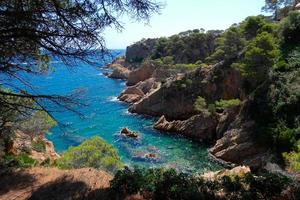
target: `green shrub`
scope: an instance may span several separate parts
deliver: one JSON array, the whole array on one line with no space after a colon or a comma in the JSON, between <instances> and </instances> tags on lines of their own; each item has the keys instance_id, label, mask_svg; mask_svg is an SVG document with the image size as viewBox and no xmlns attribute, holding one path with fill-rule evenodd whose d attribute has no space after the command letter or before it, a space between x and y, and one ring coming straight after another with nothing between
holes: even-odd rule
<instances>
[{"instance_id":1,"label":"green shrub","mask_svg":"<svg viewBox=\"0 0 300 200\"><path fill-rule=\"evenodd\" d=\"M184 199L188 200L193 199L210 199L212 200L216 198L213 193L203 185L204 181L200 178L193 177L186 174L178 173L173 169L147 169L135 168L132 170L128 168L124 168L126 169L117 172L114 178L111 182L110 187L110 194L112 199L124 199L128 195L139 193L147 193L151 195L152 199Z\"/></svg>"},{"instance_id":2,"label":"green shrub","mask_svg":"<svg viewBox=\"0 0 300 200\"><path fill-rule=\"evenodd\" d=\"M194 104L194 108L195 110L200 112L206 109L207 106L205 98L204 98L200 96L198 96Z\"/></svg>"},{"instance_id":3,"label":"green shrub","mask_svg":"<svg viewBox=\"0 0 300 200\"><path fill-rule=\"evenodd\" d=\"M288 17L283 20L280 27L280 32L283 40L283 44L284 48L290 48L297 47L300 43L300 33L299 35L300 29L300 13L295 11L296 12L290 12Z\"/></svg>"},{"instance_id":4,"label":"green shrub","mask_svg":"<svg viewBox=\"0 0 300 200\"><path fill-rule=\"evenodd\" d=\"M4 163L6 166L17 167L26 168L35 166L37 163L37 161L31 158L30 158L28 154L21 154L19 155L15 155L17 156L11 155L5 155L4 158Z\"/></svg>"},{"instance_id":5,"label":"green shrub","mask_svg":"<svg viewBox=\"0 0 300 200\"><path fill-rule=\"evenodd\" d=\"M205 200L224 199L273 199L279 196L283 190L290 186L295 196L297 191L297 190L289 179L283 176L268 173L258 176L248 173L246 175L226 176L213 180L205 180L198 176L184 174L176 172L174 169L144 169L138 168L132 169L126 168L123 170L117 172L110 185L110 195L112 199L123 199L130 195L139 193L142 195L147 195L148 199L160 200L161 199L180 199L184 200L199 199ZM217 195L221 193L221 197Z\"/></svg>"},{"instance_id":6,"label":"green shrub","mask_svg":"<svg viewBox=\"0 0 300 200\"><path fill-rule=\"evenodd\" d=\"M32 143L32 149L38 152L44 152L46 151L46 147L45 143L42 139L38 139Z\"/></svg>"},{"instance_id":7,"label":"green shrub","mask_svg":"<svg viewBox=\"0 0 300 200\"><path fill-rule=\"evenodd\" d=\"M208 110L211 114L215 114L216 112L216 108L215 104L209 104L208 106Z\"/></svg>"},{"instance_id":8,"label":"green shrub","mask_svg":"<svg viewBox=\"0 0 300 200\"><path fill-rule=\"evenodd\" d=\"M113 173L117 170L121 169L123 165L118 154L117 150L111 145L107 143L101 138L96 136L83 142L83 143L76 147L70 147L67 151L63 153L61 158L57 162L57 166L64 169L77 168L91 167L104 170Z\"/></svg>"},{"instance_id":9,"label":"green shrub","mask_svg":"<svg viewBox=\"0 0 300 200\"><path fill-rule=\"evenodd\" d=\"M280 152L287 152L291 151L296 143L296 133L294 129L289 129L283 121L279 121L276 127L277 128L272 129L275 145L277 151Z\"/></svg>"},{"instance_id":10,"label":"green shrub","mask_svg":"<svg viewBox=\"0 0 300 200\"><path fill-rule=\"evenodd\" d=\"M300 140L297 141L297 146L295 150L296 151L293 151L289 153L283 153L283 156L287 165L293 170L297 172L300 172Z\"/></svg>"},{"instance_id":11,"label":"green shrub","mask_svg":"<svg viewBox=\"0 0 300 200\"><path fill-rule=\"evenodd\" d=\"M216 108L217 109L219 110L223 110L227 108L231 108L229 107L240 105L241 101L238 99L233 99L225 100L221 99L221 100L215 102Z\"/></svg>"}]
</instances>

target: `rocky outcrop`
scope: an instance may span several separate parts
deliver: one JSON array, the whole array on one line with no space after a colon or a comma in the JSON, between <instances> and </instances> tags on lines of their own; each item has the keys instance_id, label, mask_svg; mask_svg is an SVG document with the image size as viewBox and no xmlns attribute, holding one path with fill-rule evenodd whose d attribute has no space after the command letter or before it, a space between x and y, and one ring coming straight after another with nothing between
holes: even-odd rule
<instances>
[{"instance_id":1,"label":"rocky outcrop","mask_svg":"<svg viewBox=\"0 0 300 200\"><path fill-rule=\"evenodd\" d=\"M126 52L126 62L131 63L133 63L140 62L146 58L150 57L154 48L155 44L156 46L157 39L145 39L147 40L142 40L133 44L133 45L127 47Z\"/></svg>"},{"instance_id":2,"label":"rocky outcrop","mask_svg":"<svg viewBox=\"0 0 300 200\"><path fill-rule=\"evenodd\" d=\"M61 157L55 152L53 143L47 140L44 136L44 134L33 135L27 134L20 130L7 127L1 138L6 138L5 151L6 154L14 155L18 155L24 153L29 154L30 157L36 160L40 163L44 162L46 159L55 160ZM35 148L36 144L38 144L38 146L42 149L39 149ZM9 134L10 135L5 135L5 134Z\"/></svg>"},{"instance_id":3,"label":"rocky outcrop","mask_svg":"<svg viewBox=\"0 0 300 200\"><path fill-rule=\"evenodd\" d=\"M166 120L165 116L163 116L158 120L154 126L154 128L159 130L171 132L178 133L194 140L202 142L211 142L215 140L216 129L217 123L217 119L215 116L208 113L202 113L198 115L196 115L188 119L183 121L177 120L169 122Z\"/></svg>"},{"instance_id":4,"label":"rocky outcrop","mask_svg":"<svg viewBox=\"0 0 300 200\"><path fill-rule=\"evenodd\" d=\"M124 57L120 57L116 58L116 59L112 61L113 62L109 64L108 63L107 68L109 68L113 69L121 66L122 67L127 67L127 64Z\"/></svg>"},{"instance_id":5,"label":"rocky outcrop","mask_svg":"<svg viewBox=\"0 0 300 200\"><path fill-rule=\"evenodd\" d=\"M132 105L129 109L130 112L155 116L160 116L164 115L169 119L187 119L196 113L193 105L198 96L201 96L205 98L208 104L220 99L231 99L244 97L243 96L241 88L242 84L242 79L239 71L233 68L226 66L222 63L217 64L217 65L205 68L200 68L195 71L186 74L183 78L166 82L160 89L144 98L140 101Z\"/></svg>"},{"instance_id":6,"label":"rocky outcrop","mask_svg":"<svg viewBox=\"0 0 300 200\"><path fill-rule=\"evenodd\" d=\"M151 93L160 87L160 82L156 82L154 78L151 78L144 81L140 82L134 86L131 86L127 88L122 92L118 98L121 101L123 101L131 104L136 102L143 98L146 94Z\"/></svg>"},{"instance_id":7,"label":"rocky outcrop","mask_svg":"<svg viewBox=\"0 0 300 200\"><path fill-rule=\"evenodd\" d=\"M134 70L129 74L128 79L126 84L129 86L132 86L140 82L140 81L144 81L152 77L152 75L157 67L152 63L148 62L147 62L145 63L144 63L138 68Z\"/></svg>"},{"instance_id":8,"label":"rocky outcrop","mask_svg":"<svg viewBox=\"0 0 300 200\"><path fill-rule=\"evenodd\" d=\"M124 57L120 57L116 59L111 63L107 65L107 67L113 70L111 74L104 74L106 75L110 78L116 79L120 79L125 80L129 77L130 70L127 65Z\"/></svg>"},{"instance_id":9,"label":"rocky outcrop","mask_svg":"<svg viewBox=\"0 0 300 200\"><path fill-rule=\"evenodd\" d=\"M230 126L221 139L217 140L216 144L208 151L216 158L222 160L226 162L241 165L245 165L249 166L254 169L257 169L264 166L270 156L269 152L267 148L255 142L255 122L248 117L251 102L247 101L243 104L239 114L234 121Z\"/></svg>"},{"instance_id":10,"label":"rocky outcrop","mask_svg":"<svg viewBox=\"0 0 300 200\"><path fill-rule=\"evenodd\" d=\"M132 86L133 87L128 87L128 88L124 90L118 98L121 101L128 103L133 103L138 101L145 95L142 90L141 91L138 87Z\"/></svg>"},{"instance_id":11,"label":"rocky outcrop","mask_svg":"<svg viewBox=\"0 0 300 200\"><path fill-rule=\"evenodd\" d=\"M120 79L124 80L128 79L130 72L130 70L123 66L115 66L112 73L109 75L107 76L110 78L116 79Z\"/></svg>"},{"instance_id":12,"label":"rocky outcrop","mask_svg":"<svg viewBox=\"0 0 300 200\"><path fill-rule=\"evenodd\" d=\"M238 166L231 169L227 169L213 172L208 172L204 173L201 177L205 179L205 180L209 180L213 181L220 180L222 177L227 176L233 177L236 176L240 176L242 177L246 175L246 174L251 172L251 169L249 167L245 166Z\"/></svg>"},{"instance_id":13,"label":"rocky outcrop","mask_svg":"<svg viewBox=\"0 0 300 200\"><path fill-rule=\"evenodd\" d=\"M233 106L226 109L220 114L218 114L218 124L216 128L216 139L218 139L222 138L224 133L227 131L231 124L236 118L236 117L239 113L240 109L240 105L236 106Z\"/></svg>"},{"instance_id":14,"label":"rocky outcrop","mask_svg":"<svg viewBox=\"0 0 300 200\"><path fill-rule=\"evenodd\" d=\"M137 139L139 138L139 133L137 132L131 131L127 128L123 128L121 131L121 135L125 136L126 137Z\"/></svg>"}]
</instances>

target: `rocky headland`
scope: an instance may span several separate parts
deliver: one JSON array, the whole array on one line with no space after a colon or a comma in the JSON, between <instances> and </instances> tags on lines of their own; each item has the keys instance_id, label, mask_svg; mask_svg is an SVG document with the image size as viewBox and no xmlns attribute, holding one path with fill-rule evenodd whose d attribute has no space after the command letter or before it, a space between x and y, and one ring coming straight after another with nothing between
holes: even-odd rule
<instances>
[{"instance_id":1,"label":"rocky headland","mask_svg":"<svg viewBox=\"0 0 300 200\"><path fill-rule=\"evenodd\" d=\"M246 95L242 87L243 82L243 78L239 70L231 67L225 62L221 62L214 65L199 67L193 70L186 68L165 68L157 65L150 59L147 61L152 50L150 45L145 46L145 42L140 42L128 47L127 48L126 57L116 60L108 66L115 70L119 69L120 62L122 67L130 70L129 74L125 80L128 87L121 93L118 99L129 104L129 111L133 113L152 116L159 117L158 121L153 125L155 129L172 134L179 134L198 142L203 142L211 145L209 152L212 158L227 167L231 167L241 165L246 165L256 170L261 169L269 162L272 156L268 148L263 145L259 144L254 140L256 123L251 118L249 112L252 104L250 99ZM204 110L200 111L195 109L194 103L199 96L204 97L208 106L221 99L227 100L234 99L240 99L242 103L224 109L211 112ZM134 52L138 52L136 58ZM144 62L135 62L138 61L144 60Z\"/></svg>"}]
</instances>

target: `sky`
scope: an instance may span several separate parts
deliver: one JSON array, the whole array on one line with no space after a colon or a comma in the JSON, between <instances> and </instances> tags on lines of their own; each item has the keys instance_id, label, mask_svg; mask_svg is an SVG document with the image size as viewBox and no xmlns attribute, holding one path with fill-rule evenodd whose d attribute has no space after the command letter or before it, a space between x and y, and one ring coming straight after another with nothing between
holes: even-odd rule
<instances>
[{"instance_id":1,"label":"sky","mask_svg":"<svg viewBox=\"0 0 300 200\"><path fill-rule=\"evenodd\" d=\"M249 16L262 14L261 9L264 4L264 0L156 0L164 3L165 7L161 10L161 14L154 14L150 19L149 23L135 21L124 15L120 20L125 28L120 32L113 28L105 30L104 35L108 49L124 49L128 46L144 38L155 38L165 36L169 36L188 30L204 28L205 30L220 29L224 30L234 23L239 23Z\"/></svg>"}]
</instances>

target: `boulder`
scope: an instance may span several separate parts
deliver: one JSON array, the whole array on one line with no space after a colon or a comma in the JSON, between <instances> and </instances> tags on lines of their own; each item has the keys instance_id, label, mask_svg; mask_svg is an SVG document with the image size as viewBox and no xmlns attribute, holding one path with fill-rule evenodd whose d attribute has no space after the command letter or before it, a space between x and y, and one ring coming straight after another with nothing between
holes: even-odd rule
<instances>
[{"instance_id":1,"label":"boulder","mask_svg":"<svg viewBox=\"0 0 300 200\"><path fill-rule=\"evenodd\" d=\"M139 133L131 131L127 128L123 128L121 131L121 135L131 138L137 139L138 137L139 139Z\"/></svg>"},{"instance_id":2,"label":"boulder","mask_svg":"<svg viewBox=\"0 0 300 200\"><path fill-rule=\"evenodd\" d=\"M204 173L201 177L205 179L206 180L214 181L219 180L223 177L226 176L235 177L233 176L238 176L242 177L246 175L246 174L251 172L251 169L247 166L238 166L231 169L227 169L213 172L212 171Z\"/></svg>"},{"instance_id":3,"label":"boulder","mask_svg":"<svg viewBox=\"0 0 300 200\"><path fill-rule=\"evenodd\" d=\"M197 141L204 142L212 142L215 140L216 136L216 132L217 120L216 116L212 115L208 113L202 113L197 115L196 115L184 121L176 120L170 122L166 120L165 116L163 116L155 123L154 128L159 130L178 133L182 135Z\"/></svg>"},{"instance_id":4,"label":"boulder","mask_svg":"<svg viewBox=\"0 0 300 200\"><path fill-rule=\"evenodd\" d=\"M129 87L122 92L118 98L121 102L122 101L129 103L133 103L139 101L144 95L143 91L141 91L138 87L132 86L133 87Z\"/></svg>"}]
</instances>

